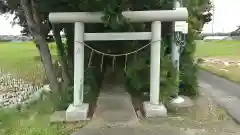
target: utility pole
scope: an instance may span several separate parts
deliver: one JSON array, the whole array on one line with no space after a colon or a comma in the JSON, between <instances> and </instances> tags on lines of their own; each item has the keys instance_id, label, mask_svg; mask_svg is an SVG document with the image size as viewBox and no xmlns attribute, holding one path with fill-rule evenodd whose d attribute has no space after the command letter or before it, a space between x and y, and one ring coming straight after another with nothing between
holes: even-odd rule
<instances>
[{"instance_id":1,"label":"utility pole","mask_svg":"<svg viewBox=\"0 0 240 135\"><path fill-rule=\"evenodd\" d=\"M215 17L214 19L215 14L214 16L215 12L215 5L214 0L212 0L213 5L212 9L213 9L212 13L213 11L212 18L212 33L214 33L214 24L215 22L214 21Z\"/></svg>"}]
</instances>

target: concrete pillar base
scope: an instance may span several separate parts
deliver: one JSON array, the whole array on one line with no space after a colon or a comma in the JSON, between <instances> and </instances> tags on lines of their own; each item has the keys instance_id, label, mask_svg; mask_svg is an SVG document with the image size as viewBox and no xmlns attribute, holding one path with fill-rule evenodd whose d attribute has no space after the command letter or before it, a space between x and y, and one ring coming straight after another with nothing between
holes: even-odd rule
<instances>
[{"instance_id":1,"label":"concrete pillar base","mask_svg":"<svg viewBox=\"0 0 240 135\"><path fill-rule=\"evenodd\" d=\"M184 102L185 100L183 97L179 96L178 96L172 100L171 103L174 104L180 104Z\"/></svg>"},{"instance_id":2,"label":"concrete pillar base","mask_svg":"<svg viewBox=\"0 0 240 135\"><path fill-rule=\"evenodd\" d=\"M169 103L168 108L171 111L178 113L187 113L191 111L193 109L194 105L193 101L189 98L184 96L179 96L175 98Z\"/></svg>"},{"instance_id":3,"label":"concrete pillar base","mask_svg":"<svg viewBox=\"0 0 240 135\"><path fill-rule=\"evenodd\" d=\"M72 105L74 104L70 104L66 111L66 121L71 122L71 121L75 121L88 120L87 115L88 117L89 105L89 104L84 103L84 104L77 106Z\"/></svg>"},{"instance_id":4,"label":"concrete pillar base","mask_svg":"<svg viewBox=\"0 0 240 135\"><path fill-rule=\"evenodd\" d=\"M167 117L167 111L166 107L162 104L161 103L157 105L153 104L152 104L149 102L145 102L143 103L143 107L145 114L145 115L147 118L156 117Z\"/></svg>"}]
</instances>

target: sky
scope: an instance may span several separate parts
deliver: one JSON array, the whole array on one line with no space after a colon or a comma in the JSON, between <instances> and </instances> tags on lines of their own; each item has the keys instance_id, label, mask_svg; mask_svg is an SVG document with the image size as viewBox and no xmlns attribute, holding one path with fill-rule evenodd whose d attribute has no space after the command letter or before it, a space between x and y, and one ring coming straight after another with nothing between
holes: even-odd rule
<instances>
[{"instance_id":1,"label":"sky","mask_svg":"<svg viewBox=\"0 0 240 135\"><path fill-rule=\"evenodd\" d=\"M21 27L17 25L12 26L11 21L13 20L13 16L9 15L0 15L0 35L20 35Z\"/></svg>"},{"instance_id":2,"label":"sky","mask_svg":"<svg viewBox=\"0 0 240 135\"><path fill-rule=\"evenodd\" d=\"M240 10L239 6L240 4L240 0L227 0L229 1L223 0L212 0L212 1L214 4L215 8L214 17L213 21L210 22L204 26L203 31L204 33L221 32L230 32L236 29L237 28L236 26L240 25L240 16L239 18ZM20 35L20 30L22 29L18 26L17 25L13 26L9 23L11 22L13 17L9 15L7 19L4 15L0 15L0 35Z\"/></svg>"},{"instance_id":3,"label":"sky","mask_svg":"<svg viewBox=\"0 0 240 135\"><path fill-rule=\"evenodd\" d=\"M240 10L239 6L240 4L240 0L212 0L212 1L214 4L215 8L213 21L209 22L209 24L205 24L204 29L203 27L203 32L209 33L216 32L230 32L236 29L237 28L236 26L240 25L240 17L237 16L240 14Z\"/></svg>"}]
</instances>

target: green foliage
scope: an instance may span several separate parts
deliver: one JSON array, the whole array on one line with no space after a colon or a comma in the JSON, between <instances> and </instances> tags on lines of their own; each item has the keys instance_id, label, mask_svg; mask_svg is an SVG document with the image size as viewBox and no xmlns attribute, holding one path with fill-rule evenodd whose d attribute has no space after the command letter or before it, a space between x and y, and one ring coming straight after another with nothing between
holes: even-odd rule
<instances>
[{"instance_id":1,"label":"green foliage","mask_svg":"<svg viewBox=\"0 0 240 135\"><path fill-rule=\"evenodd\" d=\"M150 64L149 62L149 53L145 53L141 52L130 61L128 65L125 73L126 75L127 80L127 84L126 84L128 88L134 91L149 91L149 79L150 81L149 75L150 67L149 69ZM138 92L134 92L132 93L136 93Z\"/></svg>"},{"instance_id":2,"label":"green foliage","mask_svg":"<svg viewBox=\"0 0 240 135\"><path fill-rule=\"evenodd\" d=\"M160 90L160 97L162 102L167 104L170 99L171 99L173 95L176 95L178 91L176 91L179 83L179 80L177 80L177 75L176 70L172 64L171 55L169 54L164 54L161 58L161 69L160 78L161 76L160 85L161 89Z\"/></svg>"},{"instance_id":3,"label":"green foliage","mask_svg":"<svg viewBox=\"0 0 240 135\"><path fill-rule=\"evenodd\" d=\"M96 102L96 98L98 94L99 90L99 82L101 81L97 81L101 78L102 80L102 78L101 74L97 70L92 67L88 68L86 68L85 71L84 78L85 76L84 85L84 102L87 103L94 103ZM55 99L54 101L56 109L59 110L66 110L69 105L73 102L73 86L71 86L66 89L61 91L60 91L58 96L56 95L52 95L55 96L50 99Z\"/></svg>"},{"instance_id":4,"label":"green foliage","mask_svg":"<svg viewBox=\"0 0 240 135\"><path fill-rule=\"evenodd\" d=\"M195 40L199 35L196 31L201 31L206 21L210 21L209 19L207 20L203 17L201 17L204 12L208 12L211 8L211 4L209 0L184 0L184 5L187 5L188 10L189 14L188 25L189 23L189 29L187 37L187 42L184 50L180 57L181 57L180 62L180 87L179 85L180 90L180 94L193 97L198 95L198 91L197 72L197 66L194 62L194 54L196 49L196 45Z\"/></svg>"},{"instance_id":5,"label":"green foliage","mask_svg":"<svg viewBox=\"0 0 240 135\"><path fill-rule=\"evenodd\" d=\"M165 37L167 41L165 43L164 51L162 51L161 62L161 83L160 81L161 87L161 98L164 102L169 100L171 95L175 95L177 91L175 91L178 86L177 84L180 83L179 90L180 94L193 97L198 95L198 91L197 86L198 86L197 79L197 65L194 64L193 59L194 61L195 45L194 40L199 35L194 31L201 31L201 30L205 22L210 20L203 17L203 13L209 11L211 7L209 0L203 0L205 1L197 0L185 0L183 4L188 6L189 16L189 21L188 19L189 27L189 33L187 37L187 42L181 55L180 62L180 71L179 80L176 80L177 76L176 71L172 66L169 49L171 44L172 43L168 41L171 39L167 37L168 32L163 32L163 37ZM136 59L132 61L126 73L128 79L127 84L130 89L134 89L140 91L149 91L149 52L145 51L145 55L140 56ZM165 9L170 7L165 5ZM166 28L171 30L171 27ZM164 31L169 31L168 29ZM208 16L209 17L209 13Z\"/></svg>"},{"instance_id":6,"label":"green foliage","mask_svg":"<svg viewBox=\"0 0 240 135\"><path fill-rule=\"evenodd\" d=\"M130 61L128 67L126 71L127 83L127 87L132 90L131 92L137 96L139 96L139 93L146 92L150 93L149 92L150 88L150 74L149 76L150 70L150 54L149 49L142 52L141 52ZM168 44L162 43L161 54L161 64L160 69L161 67L160 76L160 85L161 89L160 94L162 103L166 103L171 99L171 95L174 95L176 92L177 83L176 78L177 78L176 73L176 69L173 67L170 55L166 53L166 50L168 46Z\"/></svg>"},{"instance_id":7,"label":"green foliage","mask_svg":"<svg viewBox=\"0 0 240 135\"><path fill-rule=\"evenodd\" d=\"M88 67L90 68L85 69L85 73L84 88L84 102L87 103L95 103L97 99L97 96L99 92L99 88L101 81L98 81L103 78L102 74L97 69L93 67Z\"/></svg>"},{"instance_id":8,"label":"green foliage","mask_svg":"<svg viewBox=\"0 0 240 135\"><path fill-rule=\"evenodd\" d=\"M122 6L117 4L119 3L116 3L116 0L115 1L115 3L114 0L112 0L113 2L112 1L109 5L108 3L105 9L104 7L104 17L103 15L102 19L105 25L105 27L109 26L114 30L118 30L122 28L123 26L124 28L125 18L122 16L121 11L121 7L119 6Z\"/></svg>"}]
</instances>

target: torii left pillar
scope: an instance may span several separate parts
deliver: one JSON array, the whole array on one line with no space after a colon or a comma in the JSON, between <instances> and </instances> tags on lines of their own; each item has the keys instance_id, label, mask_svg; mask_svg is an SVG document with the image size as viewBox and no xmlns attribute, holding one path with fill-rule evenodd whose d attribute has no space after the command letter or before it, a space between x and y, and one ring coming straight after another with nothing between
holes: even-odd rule
<instances>
[{"instance_id":1,"label":"torii left pillar","mask_svg":"<svg viewBox=\"0 0 240 135\"><path fill-rule=\"evenodd\" d=\"M84 40L84 23L80 22L75 22L74 31L74 73L74 99L73 104L70 104L67 110L66 111L66 121L75 121L86 120L89 108L89 104L85 103L83 103L84 91L84 44L83 46Z\"/></svg>"}]
</instances>

